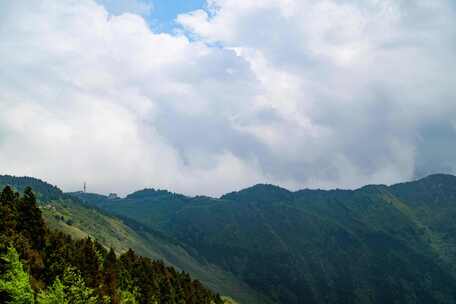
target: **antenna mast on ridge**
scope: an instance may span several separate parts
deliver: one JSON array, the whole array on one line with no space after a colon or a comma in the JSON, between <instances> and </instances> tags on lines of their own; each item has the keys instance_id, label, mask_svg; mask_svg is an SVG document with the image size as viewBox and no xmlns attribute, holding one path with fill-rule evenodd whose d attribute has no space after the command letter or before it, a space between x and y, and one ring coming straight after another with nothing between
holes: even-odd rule
<instances>
[{"instance_id":1,"label":"antenna mast on ridge","mask_svg":"<svg viewBox=\"0 0 456 304\"><path fill-rule=\"evenodd\" d=\"M84 182L83 187L83 192L86 193L87 188L87 184L88 183Z\"/></svg>"}]
</instances>

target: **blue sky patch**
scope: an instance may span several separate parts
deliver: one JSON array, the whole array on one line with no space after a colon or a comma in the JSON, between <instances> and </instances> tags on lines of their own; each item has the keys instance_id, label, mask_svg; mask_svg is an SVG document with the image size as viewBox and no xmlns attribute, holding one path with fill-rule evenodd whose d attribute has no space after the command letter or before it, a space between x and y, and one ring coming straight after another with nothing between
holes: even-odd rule
<instances>
[{"instance_id":1,"label":"blue sky patch","mask_svg":"<svg viewBox=\"0 0 456 304\"><path fill-rule=\"evenodd\" d=\"M104 6L110 13L117 15L127 12L135 13L144 16L151 26L154 32L171 32L176 26L175 20L178 15L184 13L205 7L206 1L204 0L95 0L100 4Z\"/></svg>"}]
</instances>

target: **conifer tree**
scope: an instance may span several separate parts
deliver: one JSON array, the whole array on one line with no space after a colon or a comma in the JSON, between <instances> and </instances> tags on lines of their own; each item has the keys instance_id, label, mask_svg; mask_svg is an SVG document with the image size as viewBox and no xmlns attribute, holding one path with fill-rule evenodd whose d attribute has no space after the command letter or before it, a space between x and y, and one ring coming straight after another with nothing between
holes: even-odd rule
<instances>
[{"instance_id":1,"label":"conifer tree","mask_svg":"<svg viewBox=\"0 0 456 304\"><path fill-rule=\"evenodd\" d=\"M45 227L41 212L37 205L36 198L31 188L27 187L24 192L24 196L20 199L18 211L19 213L18 226L18 230L26 236L32 243L32 247L36 249L43 247L44 243L45 231Z\"/></svg>"},{"instance_id":2,"label":"conifer tree","mask_svg":"<svg viewBox=\"0 0 456 304\"><path fill-rule=\"evenodd\" d=\"M10 186L6 186L3 190L0 195L0 233L4 236L10 236L16 229L17 213L16 208L16 204L18 196L13 191Z\"/></svg>"},{"instance_id":3,"label":"conifer tree","mask_svg":"<svg viewBox=\"0 0 456 304\"><path fill-rule=\"evenodd\" d=\"M18 196L18 194L14 192L10 186L6 186L0 195L0 201L4 203L7 203L12 204L17 200Z\"/></svg>"},{"instance_id":4,"label":"conifer tree","mask_svg":"<svg viewBox=\"0 0 456 304\"><path fill-rule=\"evenodd\" d=\"M117 275L118 273L117 258L113 249L111 248L105 259L103 266L104 275L103 294L108 296L111 298L112 304L119 304L119 298L117 292Z\"/></svg>"},{"instance_id":5,"label":"conifer tree","mask_svg":"<svg viewBox=\"0 0 456 304\"><path fill-rule=\"evenodd\" d=\"M77 249L77 255L73 258L75 258L75 266L80 270L82 275L86 281L88 287L95 288L99 286L102 281L101 272L100 273L101 268L100 261L98 257L97 251L95 249L94 242L89 238L81 240L76 243L76 246L80 248Z\"/></svg>"}]
</instances>

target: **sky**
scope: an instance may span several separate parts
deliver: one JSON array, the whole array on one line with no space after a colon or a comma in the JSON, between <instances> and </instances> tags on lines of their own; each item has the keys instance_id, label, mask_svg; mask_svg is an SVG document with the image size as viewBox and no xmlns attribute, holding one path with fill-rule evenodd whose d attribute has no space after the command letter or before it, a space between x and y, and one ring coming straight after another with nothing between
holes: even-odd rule
<instances>
[{"instance_id":1,"label":"sky","mask_svg":"<svg viewBox=\"0 0 456 304\"><path fill-rule=\"evenodd\" d=\"M155 32L164 32L173 33L175 28L179 25L175 20L178 15L193 11L199 9L205 8L206 0L158 0L154 1L150 0L97 0L97 3L103 5L108 12L115 15L119 15L123 13L134 13L142 16L148 22Z\"/></svg>"},{"instance_id":2,"label":"sky","mask_svg":"<svg viewBox=\"0 0 456 304\"><path fill-rule=\"evenodd\" d=\"M452 0L364 0L221 0L193 1L151 0L18 0L0 2L0 153L1 173L39 177L68 191L80 190L85 180L91 192L124 194L147 187L160 188L190 195L218 195L259 183L273 183L293 190L305 188L353 188L372 183L390 184L417 178L433 173L456 173L456 7Z\"/></svg>"}]
</instances>

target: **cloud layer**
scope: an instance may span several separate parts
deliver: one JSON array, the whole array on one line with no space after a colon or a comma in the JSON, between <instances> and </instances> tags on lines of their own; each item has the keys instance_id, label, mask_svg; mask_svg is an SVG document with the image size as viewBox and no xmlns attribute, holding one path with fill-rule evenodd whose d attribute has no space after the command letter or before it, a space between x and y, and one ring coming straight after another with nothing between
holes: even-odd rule
<instances>
[{"instance_id":1,"label":"cloud layer","mask_svg":"<svg viewBox=\"0 0 456 304\"><path fill-rule=\"evenodd\" d=\"M0 161L3 173L42 177L69 190L76 190L86 179L92 191L125 193L143 187L157 187L190 194L218 194L259 182L270 182L292 188L315 187L354 187L367 183L391 183L438 171L456 173L456 87L456 7L449 1L404 1L208 0L207 9L187 13L176 18L182 27L178 34L157 34L133 8L129 13L111 14L102 6L106 3L87 0L73 1L19 1L0 3Z\"/></svg>"}]
</instances>

